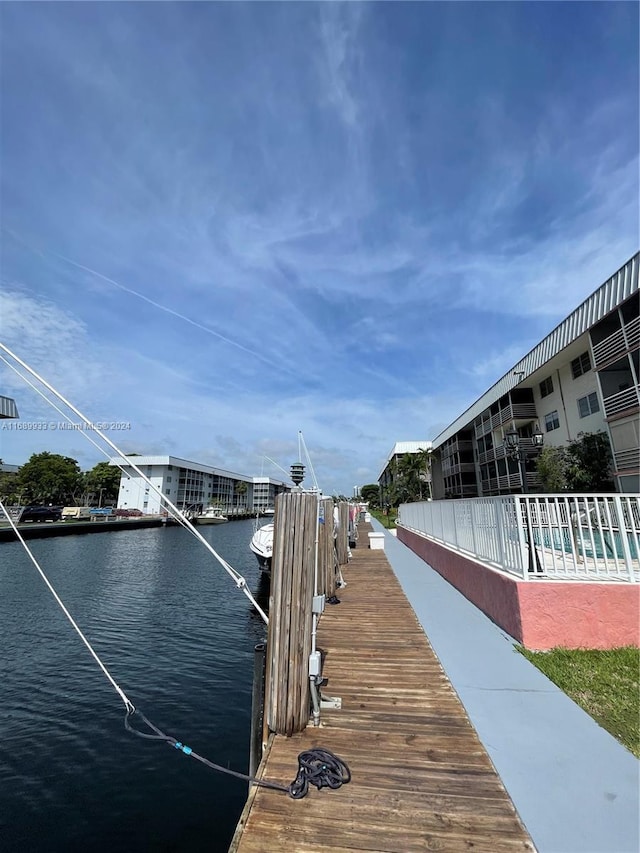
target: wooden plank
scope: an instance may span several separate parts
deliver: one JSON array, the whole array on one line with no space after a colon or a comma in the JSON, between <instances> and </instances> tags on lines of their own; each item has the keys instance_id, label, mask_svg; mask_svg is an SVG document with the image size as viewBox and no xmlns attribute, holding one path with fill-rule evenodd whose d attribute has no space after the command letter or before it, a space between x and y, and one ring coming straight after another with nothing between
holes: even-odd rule
<instances>
[{"instance_id":1,"label":"wooden plank","mask_svg":"<svg viewBox=\"0 0 640 853\"><path fill-rule=\"evenodd\" d=\"M491 853L534 850L532 844L492 764L390 568L385 553L358 547L344 572L348 585L340 591L341 605L326 608L317 632L328 683L323 692L342 698L342 710L322 711L320 728L309 727L291 737L275 736L263 766L265 778L287 784L296 776L298 753L318 745L330 749L349 764L353 780L338 790L311 790L305 799L296 802L276 791L258 789L244 813L234 841L233 853L267 853L281 849L301 853L345 853L358 850L369 853L409 853L434 850ZM360 525L360 542L366 541L367 525Z\"/></svg>"}]
</instances>

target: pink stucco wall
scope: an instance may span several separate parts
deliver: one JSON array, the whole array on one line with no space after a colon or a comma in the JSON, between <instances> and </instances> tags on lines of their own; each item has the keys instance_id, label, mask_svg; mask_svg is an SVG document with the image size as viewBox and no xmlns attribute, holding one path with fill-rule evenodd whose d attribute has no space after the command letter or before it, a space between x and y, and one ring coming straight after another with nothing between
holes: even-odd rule
<instances>
[{"instance_id":1,"label":"pink stucco wall","mask_svg":"<svg viewBox=\"0 0 640 853\"><path fill-rule=\"evenodd\" d=\"M409 547L503 629L529 649L543 650L559 646L570 648L614 648L627 645L640 645L640 590L638 584L597 582L591 583L532 580L525 581L500 573L453 550L399 527L397 537Z\"/></svg>"}]
</instances>

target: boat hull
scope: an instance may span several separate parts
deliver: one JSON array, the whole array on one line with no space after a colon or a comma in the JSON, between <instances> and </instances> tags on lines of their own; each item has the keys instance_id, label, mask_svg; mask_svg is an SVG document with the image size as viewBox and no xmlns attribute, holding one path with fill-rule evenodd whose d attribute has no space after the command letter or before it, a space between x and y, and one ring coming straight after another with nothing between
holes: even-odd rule
<instances>
[{"instance_id":1,"label":"boat hull","mask_svg":"<svg viewBox=\"0 0 640 853\"><path fill-rule=\"evenodd\" d=\"M270 574L271 570L271 562L273 546L273 524L268 524L259 528L255 531L250 543L250 549L256 556L260 570L265 574Z\"/></svg>"}]
</instances>

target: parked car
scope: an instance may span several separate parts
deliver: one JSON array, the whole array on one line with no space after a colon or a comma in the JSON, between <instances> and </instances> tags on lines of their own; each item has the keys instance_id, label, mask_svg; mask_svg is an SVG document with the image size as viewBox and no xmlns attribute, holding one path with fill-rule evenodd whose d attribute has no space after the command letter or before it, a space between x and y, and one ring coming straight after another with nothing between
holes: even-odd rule
<instances>
[{"instance_id":1,"label":"parked car","mask_svg":"<svg viewBox=\"0 0 640 853\"><path fill-rule=\"evenodd\" d=\"M61 514L62 520L77 521L90 519L90 507L77 507L64 507Z\"/></svg>"},{"instance_id":2,"label":"parked car","mask_svg":"<svg viewBox=\"0 0 640 853\"><path fill-rule=\"evenodd\" d=\"M18 519L19 523L32 522L52 522L61 520L62 512L62 507L46 506L29 506L23 508Z\"/></svg>"}]
</instances>

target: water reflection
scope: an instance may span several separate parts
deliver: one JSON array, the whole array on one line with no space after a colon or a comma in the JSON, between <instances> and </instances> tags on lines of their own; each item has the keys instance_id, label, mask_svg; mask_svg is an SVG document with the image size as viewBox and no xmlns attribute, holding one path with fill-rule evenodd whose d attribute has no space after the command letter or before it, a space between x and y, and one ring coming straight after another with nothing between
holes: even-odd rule
<instances>
[{"instance_id":1,"label":"water reflection","mask_svg":"<svg viewBox=\"0 0 640 853\"><path fill-rule=\"evenodd\" d=\"M247 793L244 783L206 770L160 745L140 741L123 731L121 702L61 612L32 565L15 542L0 545L0 684L0 847L4 851L145 851L149 850L226 851ZM248 763L253 647L266 636L264 623L247 599L201 544L180 527L54 538L32 542L33 550L68 607L120 685L152 720L217 762L245 772ZM240 521L208 529L204 535L247 580L263 606L268 606L268 589L248 548L252 524Z\"/></svg>"}]
</instances>

